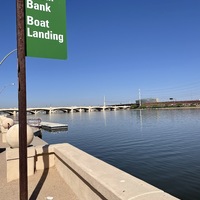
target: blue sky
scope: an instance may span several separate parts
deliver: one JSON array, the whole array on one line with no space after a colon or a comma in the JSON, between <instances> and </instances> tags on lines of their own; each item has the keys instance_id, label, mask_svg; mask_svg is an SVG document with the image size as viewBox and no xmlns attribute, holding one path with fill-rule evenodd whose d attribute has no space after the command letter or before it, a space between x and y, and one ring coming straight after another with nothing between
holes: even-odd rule
<instances>
[{"instance_id":1,"label":"blue sky","mask_svg":"<svg viewBox=\"0 0 200 200\"><path fill-rule=\"evenodd\" d=\"M140 88L142 98L158 98L162 101L167 100L172 97L177 100L183 100L200 99L200 0L94 0L67 0L67 38L68 60L60 60L26 57L27 83L27 107L54 106L93 105L102 105L105 95L107 104L135 102L138 97ZM0 107L18 107L17 65L16 53L12 53L0 67ZM15 0L8 0L0 2L0 22L1 26L0 49L0 60L9 52L16 48L16 31ZM15 86L9 85L14 82Z\"/></svg>"}]
</instances>

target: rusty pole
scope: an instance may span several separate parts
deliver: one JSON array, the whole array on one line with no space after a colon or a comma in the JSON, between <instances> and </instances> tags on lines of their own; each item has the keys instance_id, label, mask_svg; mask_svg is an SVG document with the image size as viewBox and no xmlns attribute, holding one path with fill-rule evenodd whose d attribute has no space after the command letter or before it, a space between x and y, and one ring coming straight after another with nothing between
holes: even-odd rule
<instances>
[{"instance_id":1,"label":"rusty pole","mask_svg":"<svg viewBox=\"0 0 200 200\"><path fill-rule=\"evenodd\" d=\"M19 120L19 176L20 200L27 200L28 198L28 188L27 167L27 125L26 106L26 71L25 50L25 27L24 22L25 24L24 16L25 18L24 9L25 11L24 4L25 4L24 0L15 0L17 1L16 5L17 21L17 47L18 69L18 98Z\"/></svg>"}]
</instances>

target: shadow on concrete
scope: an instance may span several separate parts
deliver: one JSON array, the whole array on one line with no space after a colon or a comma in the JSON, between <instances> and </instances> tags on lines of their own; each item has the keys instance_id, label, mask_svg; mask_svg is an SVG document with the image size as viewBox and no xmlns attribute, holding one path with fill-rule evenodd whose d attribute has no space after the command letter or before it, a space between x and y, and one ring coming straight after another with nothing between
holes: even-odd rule
<instances>
[{"instance_id":1,"label":"shadow on concrete","mask_svg":"<svg viewBox=\"0 0 200 200\"><path fill-rule=\"evenodd\" d=\"M63 162L61 163L67 167L65 168L67 168L75 175L86 185L91 189L89 190L92 190L98 197L99 195L99 199L104 200L109 200L103 196L99 191L84 178L76 171L69 165L60 158L58 156L57 159L61 162Z\"/></svg>"},{"instance_id":2,"label":"shadow on concrete","mask_svg":"<svg viewBox=\"0 0 200 200\"><path fill-rule=\"evenodd\" d=\"M7 148L0 148L0 153L4 152L6 149Z\"/></svg>"},{"instance_id":3,"label":"shadow on concrete","mask_svg":"<svg viewBox=\"0 0 200 200\"><path fill-rule=\"evenodd\" d=\"M43 156L44 170L42 175L34 190L29 199L30 200L34 200L38 199L38 196L40 192L47 177L49 172L49 156L47 156L48 154L48 145L45 145L43 148ZM36 164L36 159L35 162Z\"/></svg>"}]
</instances>

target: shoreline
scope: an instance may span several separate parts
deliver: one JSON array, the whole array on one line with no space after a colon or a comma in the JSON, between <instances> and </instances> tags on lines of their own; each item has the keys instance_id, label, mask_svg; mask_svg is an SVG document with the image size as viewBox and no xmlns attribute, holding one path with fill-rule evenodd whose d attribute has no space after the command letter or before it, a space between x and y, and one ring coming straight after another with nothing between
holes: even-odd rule
<instances>
[{"instance_id":1,"label":"shoreline","mask_svg":"<svg viewBox=\"0 0 200 200\"><path fill-rule=\"evenodd\" d=\"M133 109L135 108L131 108L131 110L183 110L196 109L200 109L200 107L168 107L164 108L141 108L139 109L140 108Z\"/></svg>"}]
</instances>

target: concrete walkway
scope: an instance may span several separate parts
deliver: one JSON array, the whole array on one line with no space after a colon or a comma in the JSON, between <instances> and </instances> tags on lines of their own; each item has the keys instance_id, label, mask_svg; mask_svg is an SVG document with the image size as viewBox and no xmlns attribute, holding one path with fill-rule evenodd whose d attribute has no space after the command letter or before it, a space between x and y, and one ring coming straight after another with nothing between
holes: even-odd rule
<instances>
[{"instance_id":1,"label":"concrete walkway","mask_svg":"<svg viewBox=\"0 0 200 200\"><path fill-rule=\"evenodd\" d=\"M29 200L44 200L49 196L53 197L53 200L78 200L78 199L70 188L59 175L56 168L54 167L47 170L42 171L37 171L33 176L29 176L28 179L28 192ZM12 181L8 183L7 184L6 171L6 150L7 144L3 143L2 142L2 135L0 132L0 200L5 200L3 199L10 200L15 200L19 199L19 180Z\"/></svg>"}]
</instances>

